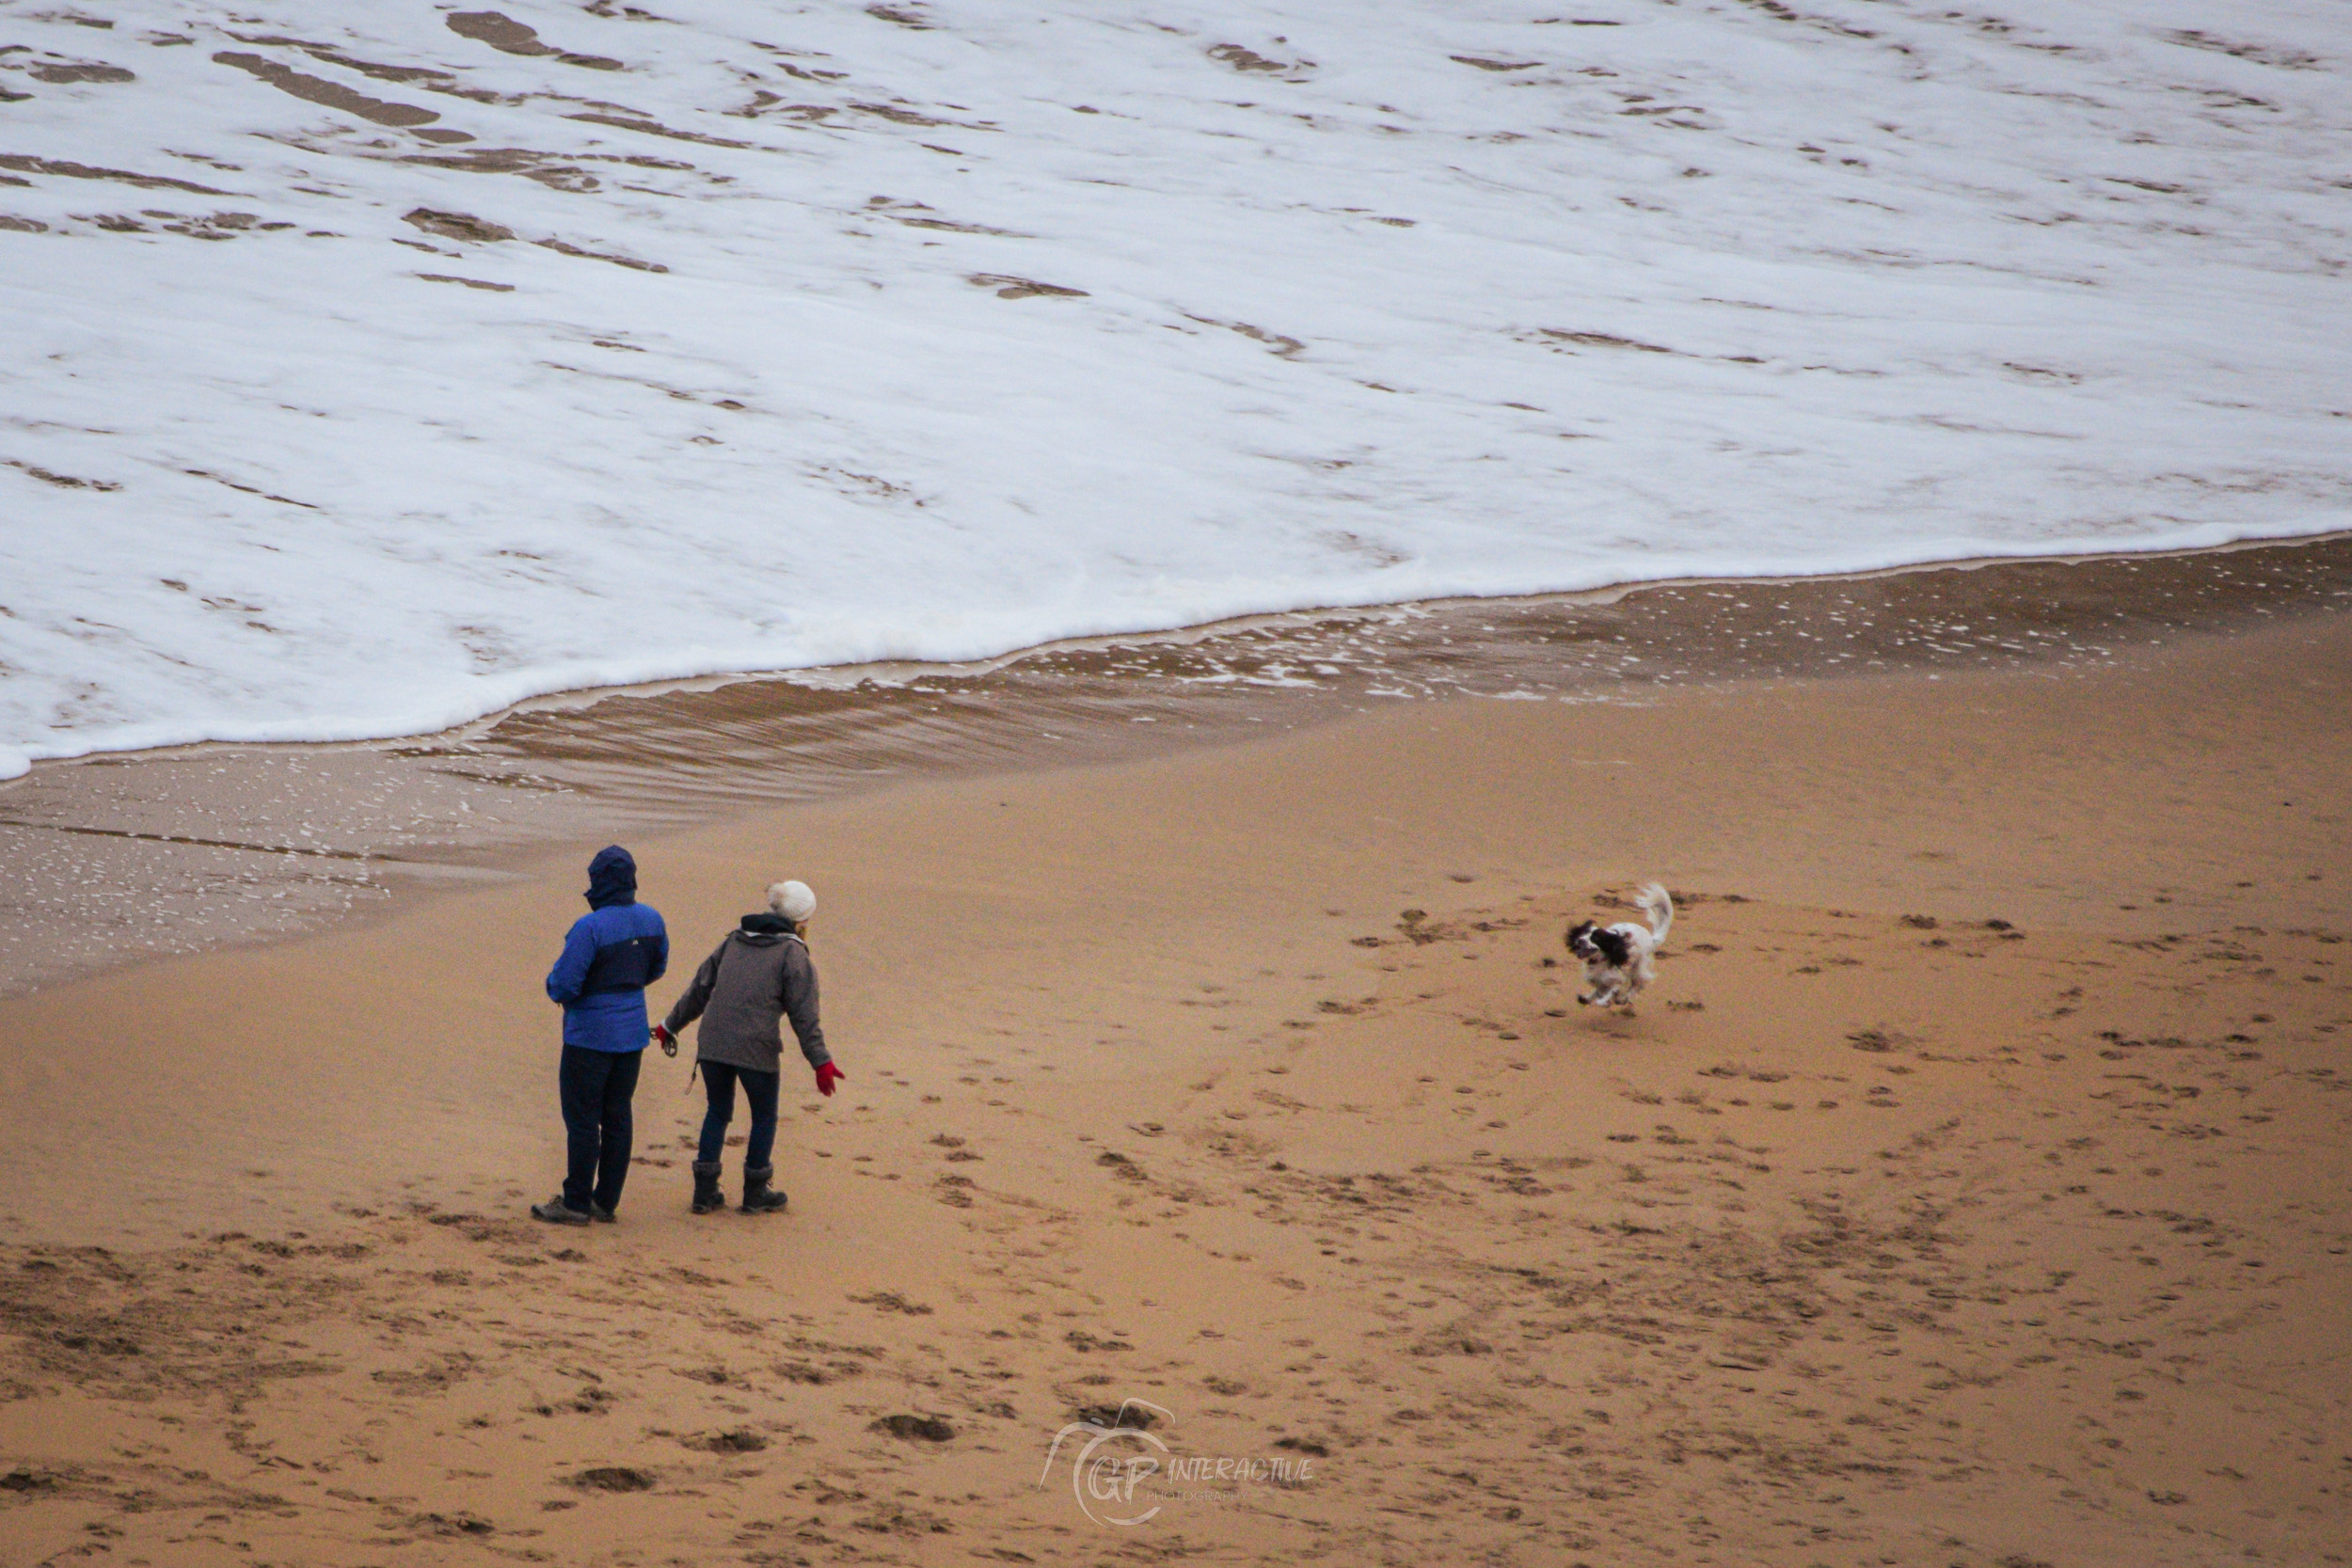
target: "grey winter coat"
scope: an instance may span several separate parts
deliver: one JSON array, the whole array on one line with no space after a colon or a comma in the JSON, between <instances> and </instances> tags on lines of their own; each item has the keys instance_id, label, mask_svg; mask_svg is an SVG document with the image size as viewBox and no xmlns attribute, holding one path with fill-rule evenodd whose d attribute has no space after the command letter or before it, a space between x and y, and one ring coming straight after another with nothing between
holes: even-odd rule
<instances>
[{"instance_id":1,"label":"grey winter coat","mask_svg":"<svg viewBox=\"0 0 2352 1568\"><path fill-rule=\"evenodd\" d=\"M769 1074L780 1071L782 1019L789 1019L802 1053L813 1069L832 1060L819 1024L818 978L805 942L778 915L749 914L700 966L689 987L669 1011L664 1024L675 1035L700 1017L696 1059Z\"/></svg>"}]
</instances>

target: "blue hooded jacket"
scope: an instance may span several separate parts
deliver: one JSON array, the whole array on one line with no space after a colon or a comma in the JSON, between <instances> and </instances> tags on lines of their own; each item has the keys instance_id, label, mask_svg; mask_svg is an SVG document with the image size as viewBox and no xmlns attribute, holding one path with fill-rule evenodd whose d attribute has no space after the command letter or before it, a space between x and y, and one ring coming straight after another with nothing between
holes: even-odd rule
<instances>
[{"instance_id":1,"label":"blue hooded jacket","mask_svg":"<svg viewBox=\"0 0 2352 1568\"><path fill-rule=\"evenodd\" d=\"M548 996L564 1008L564 1045L620 1054L644 1049L649 1034L644 990L665 973L670 946L663 922L657 911L635 902L637 866L627 850L615 845L599 851L589 866L590 885L584 895L592 910L569 929L562 954L546 978Z\"/></svg>"}]
</instances>

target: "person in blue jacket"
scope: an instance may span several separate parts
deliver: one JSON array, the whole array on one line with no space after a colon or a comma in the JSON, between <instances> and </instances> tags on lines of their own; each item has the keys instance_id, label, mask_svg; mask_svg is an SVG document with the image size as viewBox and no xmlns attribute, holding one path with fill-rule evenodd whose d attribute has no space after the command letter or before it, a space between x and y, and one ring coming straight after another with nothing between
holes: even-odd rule
<instances>
[{"instance_id":1,"label":"person in blue jacket","mask_svg":"<svg viewBox=\"0 0 2352 1568\"><path fill-rule=\"evenodd\" d=\"M665 973L670 946L660 912L636 901L637 867L628 851L615 845L599 851L589 864L588 912L573 925L545 985L548 997L564 1008L563 1047L559 1077L561 1103L568 1138L568 1168L561 1194L531 1210L534 1217L553 1223L578 1225L614 1220L628 1173L632 1143L631 1103L650 1030L644 990Z\"/></svg>"}]
</instances>

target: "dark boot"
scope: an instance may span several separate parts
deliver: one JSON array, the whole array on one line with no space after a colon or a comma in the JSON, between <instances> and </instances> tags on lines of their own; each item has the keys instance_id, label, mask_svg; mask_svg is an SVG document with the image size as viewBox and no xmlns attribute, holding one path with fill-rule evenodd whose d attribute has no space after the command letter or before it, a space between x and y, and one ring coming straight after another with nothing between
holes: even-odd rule
<instances>
[{"instance_id":1,"label":"dark boot","mask_svg":"<svg viewBox=\"0 0 2352 1568\"><path fill-rule=\"evenodd\" d=\"M691 1165L694 1186L691 1212L701 1214L720 1211L726 1207L721 1184L722 1164L718 1162L697 1162Z\"/></svg>"},{"instance_id":2,"label":"dark boot","mask_svg":"<svg viewBox=\"0 0 2352 1568\"><path fill-rule=\"evenodd\" d=\"M783 1210L787 1205L787 1196L783 1192L772 1189L768 1185L773 1175L773 1165L753 1166L747 1165L744 1170L744 1190L740 1207L743 1212L755 1213Z\"/></svg>"}]
</instances>

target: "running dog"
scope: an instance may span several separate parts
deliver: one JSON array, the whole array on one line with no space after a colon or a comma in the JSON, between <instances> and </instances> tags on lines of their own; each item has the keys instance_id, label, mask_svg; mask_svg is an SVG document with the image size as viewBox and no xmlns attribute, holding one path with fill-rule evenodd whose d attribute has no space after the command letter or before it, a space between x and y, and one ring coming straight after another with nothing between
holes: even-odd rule
<instances>
[{"instance_id":1,"label":"running dog","mask_svg":"<svg viewBox=\"0 0 2352 1568\"><path fill-rule=\"evenodd\" d=\"M1653 955L1664 944L1674 919L1674 906L1666 888L1655 882L1643 886L1635 900L1649 923L1646 927L1629 921L1603 927L1590 920L1579 923L1565 935L1565 945L1582 962L1590 991L1578 997L1580 1005L1624 1006L1629 1008L1634 998L1655 976Z\"/></svg>"}]
</instances>

